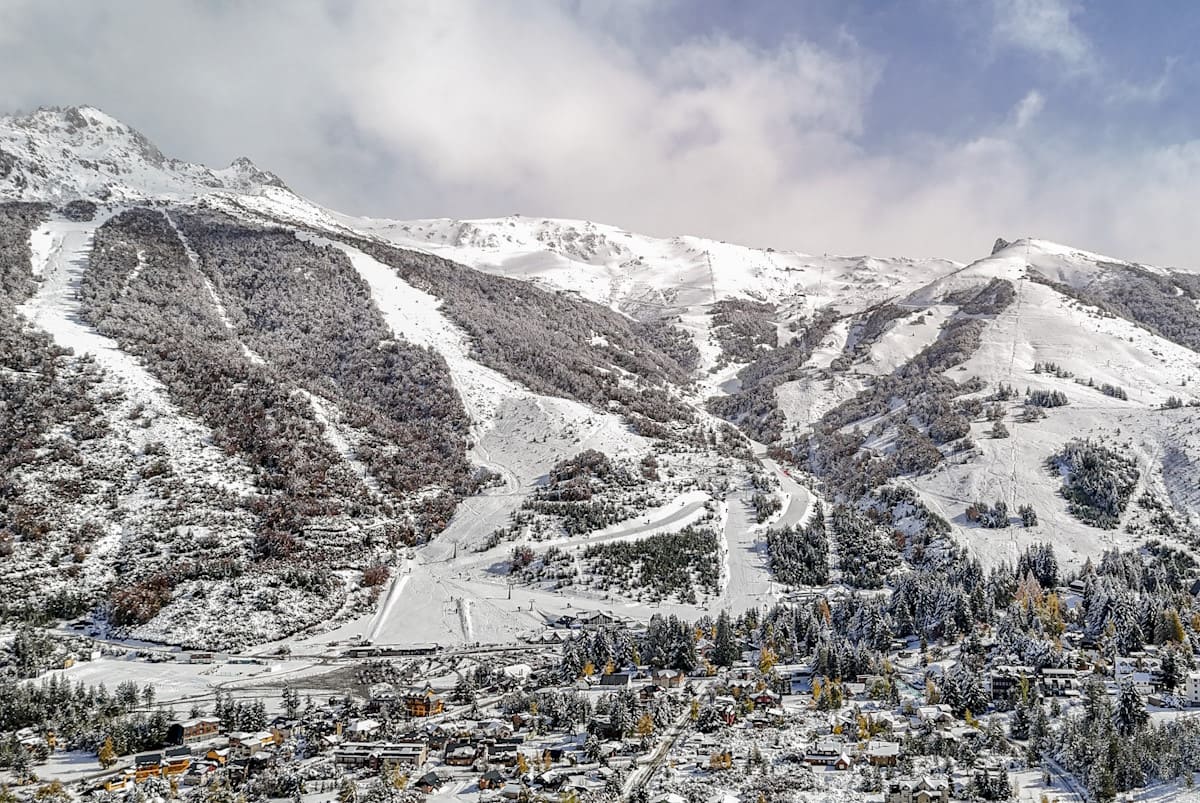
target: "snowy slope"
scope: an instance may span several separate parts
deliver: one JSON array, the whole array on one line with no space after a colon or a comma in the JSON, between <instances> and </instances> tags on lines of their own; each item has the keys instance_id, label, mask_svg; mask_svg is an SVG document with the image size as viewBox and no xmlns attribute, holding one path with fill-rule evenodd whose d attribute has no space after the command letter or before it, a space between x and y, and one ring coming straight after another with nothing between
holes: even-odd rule
<instances>
[{"instance_id":1,"label":"snowy slope","mask_svg":"<svg viewBox=\"0 0 1200 803\"><path fill-rule=\"evenodd\" d=\"M515 217L467 221L440 219L403 222L338 216L337 222L402 246L430 252L485 271L533 281L575 293L638 318L678 316L700 350L704 371L718 363L719 350L710 337L710 307L720 299L735 298L765 301L778 305L781 323L792 321L827 305L859 308L888 298L906 295L927 281L960 267L951 261L817 256L749 247L696 237L655 238L588 221Z\"/></svg>"}]
</instances>

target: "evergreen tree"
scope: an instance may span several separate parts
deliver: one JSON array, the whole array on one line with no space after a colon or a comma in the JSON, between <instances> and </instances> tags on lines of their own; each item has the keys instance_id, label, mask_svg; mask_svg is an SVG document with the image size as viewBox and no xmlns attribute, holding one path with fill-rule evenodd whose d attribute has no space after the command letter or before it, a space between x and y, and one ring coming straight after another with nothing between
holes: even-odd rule
<instances>
[{"instance_id":1,"label":"evergreen tree","mask_svg":"<svg viewBox=\"0 0 1200 803\"><path fill-rule=\"evenodd\" d=\"M1134 734L1141 730L1149 720L1149 715L1146 710L1144 701L1130 679L1121 682L1114 718L1114 723L1118 732L1126 736Z\"/></svg>"},{"instance_id":2,"label":"evergreen tree","mask_svg":"<svg viewBox=\"0 0 1200 803\"><path fill-rule=\"evenodd\" d=\"M727 610L723 610L718 617L712 655L714 664L726 667L731 667L740 656L733 630L731 619Z\"/></svg>"}]
</instances>

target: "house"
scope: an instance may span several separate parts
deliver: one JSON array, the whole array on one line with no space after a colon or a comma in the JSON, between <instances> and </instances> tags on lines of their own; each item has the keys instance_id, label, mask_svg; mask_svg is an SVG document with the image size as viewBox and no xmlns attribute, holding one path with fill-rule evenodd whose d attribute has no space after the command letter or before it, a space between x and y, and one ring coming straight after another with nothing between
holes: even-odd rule
<instances>
[{"instance_id":1,"label":"house","mask_svg":"<svg viewBox=\"0 0 1200 803\"><path fill-rule=\"evenodd\" d=\"M927 705L918 707L916 713L917 720L921 724L930 724L939 726L952 724L955 719L949 706L945 704L938 704L934 705Z\"/></svg>"},{"instance_id":2,"label":"house","mask_svg":"<svg viewBox=\"0 0 1200 803\"><path fill-rule=\"evenodd\" d=\"M528 639L529 642L535 644L558 644L563 643L564 638L560 631L555 629L549 629L541 632L535 636ZM575 619L568 617L563 617L563 619L568 619L571 623ZM571 625L567 624L563 627L568 627Z\"/></svg>"},{"instance_id":3,"label":"house","mask_svg":"<svg viewBox=\"0 0 1200 803\"><path fill-rule=\"evenodd\" d=\"M191 744L213 738L219 735L220 725L219 717L200 717L172 724L168 729L167 738L168 743L175 745L182 745Z\"/></svg>"},{"instance_id":4,"label":"house","mask_svg":"<svg viewBox=\"0 0 1200 803\"><path fill-rule=\"evenodd\" d=\"M600 678L599 685L606 688L629 688L632 684L633 676L629 673L613 673L611 674L602 674Z\"/></svg>"},{"instance_id":5,"label":"house","mask_svg":"<svg viewBox=\"0 0 1200 803\"><path fill-rule=\"evenodd\" d=\"M368 692L369 699L373 703L390 702L396 700L397 696L393 684L384 682L374 684L369 687Z\"/></svg>"},{"instance_id":6,"label":"house","mask_svg":"<svg viewBox=\"0 0 1200 803\"><path fill-rule=\"evenodd\" d=\"M270 731L260 731L255 733L243 732L235 732L229 734L230 757L235 760L242 760L251 758L256 754L269 750L282 741L276 734Z\"/></svg>"},{"instance_id":7,"label":"house","mask_svg":"<svg viewBox=\"0 0 1200 803\"><path fill-rule=\"evenodd\" d=\"M483 774L478 782L478 786L481 791L500 789L504 785L506 781L504 774L495 769L491 769Z\"/></svg>"},{"instance_id":8,"label":"house","mask_svg":"<svg viewBox=\"0 0 1200 803\"><path fill-rule=\"evenodd\" d=\"M206 760L203 760L193 763L188 773L183 776L182 785L189 787L196 787L206 785L212 781L217 775L218 769L215 764Z\"/></svg>"},{"instance_id":9,"label":"house","mask_svg":"<svg viewBox=\"0 0 1200 803\"><path fill-rule=\"evenodd\" d=\"M599 739L604 740L619 739L622 735L619 729L614 726L611 719L608 715L598 715L593 716L589 721L587 725L588 731Z\"/></svg>"},{"instance_id":10,"label":"house","mask_svg":"<svg viewBox=\"0 0 1200 803\"><path fill-rule=\"evenodd\" d=\"M943 778L935 778L926 776L918 779L901 779L888 783L884 796L884 803L948 803L950 793L949 782Z\"/></svg>"},{"instance_id":11,"label":"house","mask_svg":"<svg viewBox=\"0 0 1200 803\"><path fill-rule=\"evenodd\" d=\"M134 782L135 774L131 770L127 770L120 773L107 777L100 783L100 787L109 792L119 792L124 791Z\"/></svg>"},{"instance_id":12,"label":"house","mask_svg":"<svg viewBox=\"0 0 1200 803\"><path fill-rule=\"evenodd\" d=\"M1024 666L1002 665L994 668L985 676L985 690L990 696L993 701L1012 700L1018 695L1022 682L1028 683L1034 676L1034 670L1030 667Z\"/></svg>"},{"instance_id":13,"label":"house","mask_svg":"<svg viewBox=\"0 0 1200 803\"><path fill-rule=\"evenodd\" d=\"M448 766L472 766L479 757L488 755L486 746L469 741L454 741L448 742L445 748L444 761Z\"/></svg>"},{"instance_id":14,"label":"house","mask_svg":"<svg viewBox=\"0 0 1200 803\"><path fill-rule=\"evenodd\" d=\"M682 671L671 669L660 669L653 672L651 676L653 685L660 688L678 688L682 687L686 675Z\"/></svg>"},{"instance_id":15,"label":"house","mask_svg":"<svg viewBox=\"0 0 1200 803\"><path fill-rule=\"evenodd\" d=\"M587 629L598 629L614 626L618 621L616 617L609 612L595 611L581 614L575 619L577 624Z\"/></svg>"},{"instance_id":16,"label":"house","mask_svg":"<svg viewBox=\"0 0 1200 803\"><path fill-rule=\"evenodd\" d=\"M804 756L804 761L812 766L832 767L838 770L846 770L852 766L853 761L843 744L830 740L824 740L816 743Z\"/></svg>"},{"instance_id":17,"label":"house","mask_svg":"<svg viewBox=\"0 0 1200 803\"><path fill-rule=\"evenodd\" d=\"M502 786L499 791L500 797L509 800L516 800L521 798L525 793L525 789L520 783L513 781L509 781Z\"/></svg>"},{"instance_id":18,"label":"house","mask_svg":"<svg viewBox=\"0 0 1200 803\"><path fill-rule=\"evenodd\" d=\"M1131 682L1135 689L1143 696L1155 694L1159 689L1161 685L1161 674L1154 672L1138 671L1123 675L1121 682L1127 680Z\"/></svg>"},{"instance_id":19,"label":"house","mask_svg":"<svg viewBox=\"0 0 1200 803\"><path fill-rule=\"evenodd\" d=\"M639 699L642 704L649 704L656 697L661 694L665 693L665 688L652 684L642 686L638 691Z\"/></svg>"},{"instance_id":20,"label":"house","mask_svg":"<svg viewBox=\"0 0 1200 803\"><path fill-rule=\"evenodd\" d=\"M231 750L228 746L224 748L215 748L211 749L205 754L205 758L218 766L224 766L229 762Z\"/></svg>"},{"instance_id":21,"label":"house","mask_svg":"<svg viewBox=\"0 0 1200 803\"><path fill-rule=\"evenodd\" d=\"M902 717L890 711L883 710L881 711L867 711L863 714L872 733L885 732L892 733L907 731L908 721Z\"/></svg>"},{"instance_id":22,"label":"house","mask_svg":"<svg viewBox=\"0 0 1200 803\"><path fill-rule=\"evenodd\" d=\"M177 777L186 773L192 764L192 757L189 748L181 746L165 750L161 774L165 777Z\"/></svg>"},{"instance_id":23,"label":"house","mask_svg":"<svg viewBox=\"0 0 1200 803\"><path fill-rule=\"evenodd\" d=\"M500 719L493 718L479 722L474 729L475 733L488 738L507 738L512 736L513 731L513 727L511 723Z\"/></svg>"},{"instance_id":24,"label":"house","mask_svg":"<svg viewBox=\"0 0 1200 803\"><path fill-rule=\"evenodd\" d=\"M1080 674L1078 670L1069 668L1045 668L1041 670L1040 683L1043 692L1048 696L1068 696L1078 692L1080 685Z\"/></svg>"},{"instance_id":25,"label":"house","mask_svg":"<svg viewBox=\"0 0 1200 803\"><path fill-rule=\"evenodd\" d=\"M863 750L862 755L870 765L878 767L892 767L897 765L901 750L901 744L897 742L885 741L869 741Z\"/></svg>"},{"instance_id":26,"label":"house","mask_svg":"<svg viewBox=\"0 0 1200 803\"><path fill-rule=\"evenodd\" d=\"M763 690L756 693L752 698L757 707L772 707L781 705L781 699L779 695L769 690Z\"/></svg>"},{"instance_id":27,"label":"house","mask_svg":"<svg viewBox=\"0 0 1200 803\"><path fill-rule=\"evenodd\" d=\"M487 756L490 763L506 766L513 766L518 763L519 747L523 742L519 737L511 739L498 739L489 744L486 749Z\"/></svg>"},{"instance_id":28,"label":"house","mask_svg":"<svg viewBox=\"0 0 1200 803\"><path fill-rule=\"evenodd\" d=\"M135 783L141 783L149 778L160 776L163 760L163 753L149 753L136 756L134 761Z\"/></svg>"},{"instance_id":29,"label":"house","mask_svg":"<svg viewBox=\"0 0 1200 803\"><path fill-rule=\"evenodd\" d=\"M425 717L443 713L445 706L443 698L427 687L419 692L406 695L404 701L409 716L416 717Z\"/></svg>"},{"instance_id":30,"label":"house","mask_svg":"<svg viewBox=\"0 0 1200 803\"><path fill-rule=\"evenodd\" d=\"M431 771L418 779L414 785L417 790L427 794L431 794L439 789L444 782L443 778L435 771Z\"/></svg>"},{"instance_id":31,"label":"house","mask_svg":"<svg viewBox=\"0 0 1200 803\"><path fill-rule=\"evenodd\" d=\"M372 740L381 728L381 723L373 719L355 719L344 729L344 733L347 739L351 741L368 741Z\"/></svg>"},{"instance_id":32,"label":"house","mask_svg":"<svg viewBox=\"0 0 1200 803\"><path fill-rule=\"evenodd\" d=\"M517 663L504 667L501 671L504 676L513 680L520 682L524 682L529 680L532 674L532 667L526 663Z\"/></svg>"},{"instance_id":33,"label":"house","mask_svg":"<svg viewBox=\"0 0 1200 803\"><path fill-rule=\"evenodd\" d=\"M1161 676L1161 662L1159 658L1143 654L1138 654L1129 656L1118 656L1113 663L1113 675L1118 684L1127 678L1137 674L1141 674L1145 682L1151 682L1158 683L1154 679Z\"/></svg>"},{"instance_id":34,"label":"house","mask_svg":"<svg viewBox=\"0 0 1200 803\"><path fill-rule=\"evenodd\" d=\"M793 695L802 695L811 693L816 670L812 666L803 664L794 665L778 665L774 668L774 672L783 682L783 688Z\"/></svg>"}]
</instances>

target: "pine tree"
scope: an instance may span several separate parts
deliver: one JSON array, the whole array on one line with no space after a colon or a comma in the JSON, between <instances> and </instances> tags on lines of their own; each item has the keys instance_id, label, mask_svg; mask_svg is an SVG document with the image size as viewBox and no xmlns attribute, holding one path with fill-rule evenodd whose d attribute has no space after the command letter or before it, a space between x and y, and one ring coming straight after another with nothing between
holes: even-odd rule
<instances>
[{"instance_id":1,"label":"pine tree","mask_svg":"<svg viewBox=\"0 0 1200 803\"><path fill-rule=\"evenodd\" d=\"M736 644L731 621L728 611L723 609L717 620L713 651L713 661L717 666L731 667L740 655Z\"/></svg>"},{"instance_id":2,"label":"pine tree","mask_svg":"<svg viewBox=\"0 0 1200 803\"><path fill-rule=\"evenodd\" d=\"M1126 679L1121 683L1114 718L1114 722L1119 733L1126 736L1136 733L1142 729L1149 720L1149 715L1146 710L1144 701L1130 679Z\"/></svg>"},{"instance_id":3,"label":"pine tree","mask_svg":"<svg viewBox=\"0 0 1200 803\"><path fill-rule=\"evenodd\" d=\"M1183 678L1183 669L1180 664L1180 659L1177 649L1169 648L1165 651L1161 664L1161 679L1163 687L1169 692L1173 692Z\"/></svg>"}]
</instances>

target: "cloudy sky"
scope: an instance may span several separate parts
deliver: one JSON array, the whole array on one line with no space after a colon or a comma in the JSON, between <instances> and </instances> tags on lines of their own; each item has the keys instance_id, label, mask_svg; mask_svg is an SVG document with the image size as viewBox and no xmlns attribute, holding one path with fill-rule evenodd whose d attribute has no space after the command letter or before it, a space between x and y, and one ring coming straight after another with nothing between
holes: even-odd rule
<instances>
[{"instance_id":1,"label":"cloudy sky","mask_svg":"<svg viewBox=\"0 0 1200 803\"><path fill-rule=\"evenodd\" d=\"M28 111L39 105L92 104L140 129L170 155L219 166L245 154L307 196L341 211L384 217L483 217L516 213L601 220L651 234L693 233L758 245L820 252L931 255L968 259L987 253L995 237L1041 236L1128 258L1199 267L1200 85L1200 10L1190 0L1158 0L1150 4L1065 0L650 0L347 2L308 0L108 0L0 0L0 112Z\"/></svg>"}]
</instances>

